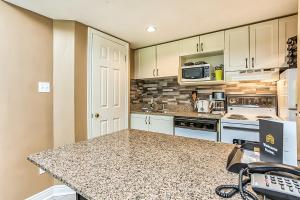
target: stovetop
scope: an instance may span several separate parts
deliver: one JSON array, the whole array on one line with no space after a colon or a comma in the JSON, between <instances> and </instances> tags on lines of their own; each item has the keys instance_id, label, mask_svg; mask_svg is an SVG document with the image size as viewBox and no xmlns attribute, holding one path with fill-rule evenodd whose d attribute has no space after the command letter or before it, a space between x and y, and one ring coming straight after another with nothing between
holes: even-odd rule
<instances>
[{"instance_id":1,"label":"stovetop","mask_svg":"<svg viewBox=\"0 0 300 200\"><path fill-rule=\"evenodd\" d=\"M255 120L264 119L273 119L277 118L275 116L265 115L259 115L255 116L255 115L246 116L238 114L230 114L228 115L229 114L225 115L225 118L237 120L250 120L257 119Z\"/></svg>"}]
</instances>

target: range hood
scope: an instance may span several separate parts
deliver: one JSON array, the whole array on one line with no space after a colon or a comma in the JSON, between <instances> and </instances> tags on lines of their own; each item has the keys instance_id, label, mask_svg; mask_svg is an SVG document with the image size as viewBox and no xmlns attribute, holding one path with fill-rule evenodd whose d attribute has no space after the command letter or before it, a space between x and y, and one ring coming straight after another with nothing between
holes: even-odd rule
<instances>
[{"instance_id":1,"label":"range hood","mask_svg":"<svg viewBox=\"0 0 300 200\"><path fill-rule=\"evenodd\" d=\"M263 81L261 80L267 81L267 80L271 81L275 81L279 80L279 68L272 68L268 69L264 69L246 70L240 71L226 72L226 81Z\"/></svg>"}]
</instances>

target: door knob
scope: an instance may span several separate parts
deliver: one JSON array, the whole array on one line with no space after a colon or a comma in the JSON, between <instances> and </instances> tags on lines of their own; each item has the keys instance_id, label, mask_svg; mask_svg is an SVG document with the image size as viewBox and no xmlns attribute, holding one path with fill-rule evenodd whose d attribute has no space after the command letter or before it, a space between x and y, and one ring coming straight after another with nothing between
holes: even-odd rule
<instances>
[{"instance_id":1,"label":"door knob","mask_svg":"<svg viewBox=\"0 0 300 200\"><path fill-rule=\"evenodd\" d=\"M98 114L97 112L94 116L96 117L94 118L99 118L100 116L99 112Z\"/></svg>"}]
</instances>

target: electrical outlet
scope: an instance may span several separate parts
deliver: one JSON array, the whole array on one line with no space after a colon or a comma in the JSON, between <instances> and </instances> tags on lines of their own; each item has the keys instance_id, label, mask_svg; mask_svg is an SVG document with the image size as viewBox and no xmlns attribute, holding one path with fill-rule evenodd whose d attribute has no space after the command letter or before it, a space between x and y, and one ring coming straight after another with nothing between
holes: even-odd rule
<instances>
[{"instance_id":1,"label":"electrical outlet","mask_svg":"<svg viewBox=\"0 0 300 200\"><path fill-rule=\"evenodd\" d=\"M40 175L45 173L45 171L43 169L39 168L39 173Z\"/></svg>"},{"instance_id":2,"label":"electrical outlet","mask_svg":"<svg viewBox=\"0 0 300 200\"><path fill-rule=\"evenodd\" d=\"M38 92L43 93L49 93L50 91L50 83L48 82L38 82Z\"/></svg>"}]
</instances>

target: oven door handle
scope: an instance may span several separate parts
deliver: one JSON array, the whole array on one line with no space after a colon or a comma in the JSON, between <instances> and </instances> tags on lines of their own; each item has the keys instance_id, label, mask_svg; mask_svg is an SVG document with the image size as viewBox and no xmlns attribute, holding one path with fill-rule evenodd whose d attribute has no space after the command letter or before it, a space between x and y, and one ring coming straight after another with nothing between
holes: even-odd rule
<instances>
[{"instance_id":1,"label":"oven door handle","mask_svg":"<svg viewBox=\"0 0 300 200\"><path fill-rule=\"evenodd\" d=\"M236 127L223 126L223 129L238 130L244 131L242 130L247 131L257 132L260 130L258 129L250 128Z\"/></svg>"}]
</instances>

